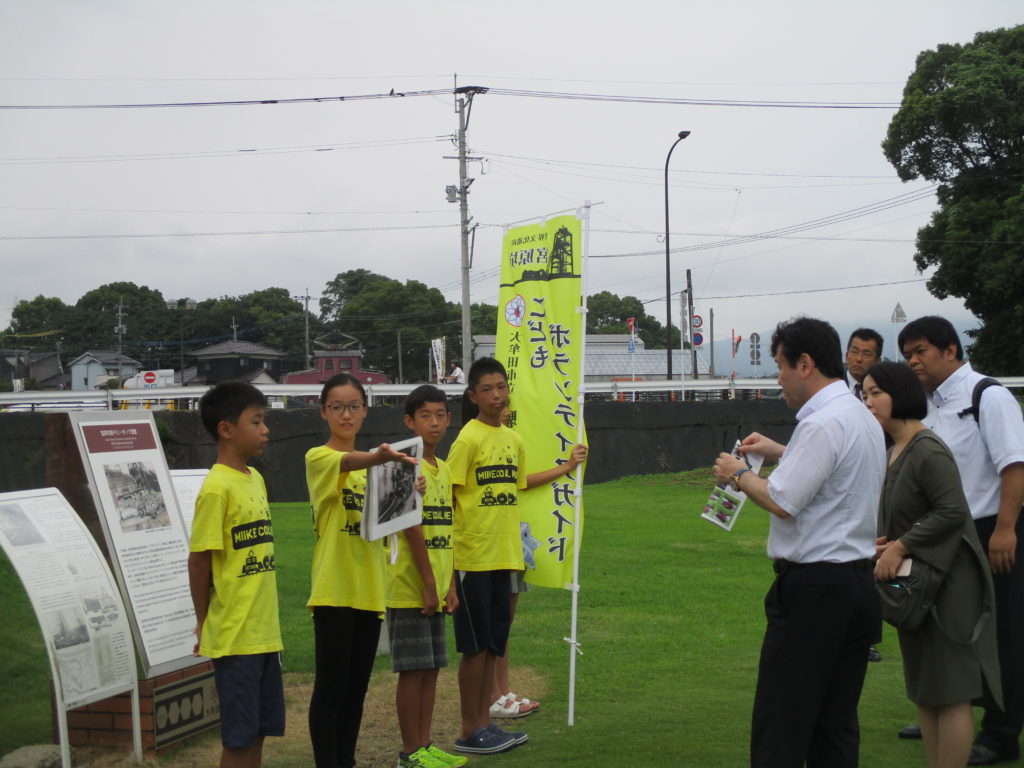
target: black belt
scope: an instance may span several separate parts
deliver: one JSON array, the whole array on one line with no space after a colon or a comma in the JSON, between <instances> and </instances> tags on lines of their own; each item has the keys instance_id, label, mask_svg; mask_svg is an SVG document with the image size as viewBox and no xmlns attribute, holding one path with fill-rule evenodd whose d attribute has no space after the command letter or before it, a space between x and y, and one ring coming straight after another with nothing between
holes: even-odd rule
<instances>
[{"instance_id":1,"label":"black belt","mask_svg":"<svg viewBox=\"0 0 1024 768\"><path fill-rule=\"evenodd\" d=\"M825 561L809 562L796 562L783 559L777 559L773 561L773 569L776 574L781 575L792 569L813 566L817 566L840 567L852 569L856 571L869 571L873 570L873 562L870 558L847 562L829 562Z\"/></svg>"}]
</instances>

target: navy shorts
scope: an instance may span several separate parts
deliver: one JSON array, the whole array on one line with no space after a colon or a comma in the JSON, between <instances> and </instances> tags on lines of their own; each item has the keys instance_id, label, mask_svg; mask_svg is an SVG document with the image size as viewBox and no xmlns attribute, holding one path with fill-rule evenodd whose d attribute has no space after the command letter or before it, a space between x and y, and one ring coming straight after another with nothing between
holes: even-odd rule
<instances>
[{"instance_id":1,"label":"navy shorts","mask_svg":"<svg viewBox=\"0 0 1024 768\"><path fill-rule=\"evenodd\" d=\"M489 650L499 656L504 656L511 624L510 591L511 570L497 570L493 571L456 571L456 585L459 605L454 615L454 625L457 651L464 654L474 654Z\"/></svg>"},{"instance_id":2,"label":"navy shorts","mask_svg":"<svg viewBox=\"0 0 1024 768\"><path fill-rule=\"evenodd\" d=\"M284 736L285 711L282 676L279 652L250 655L232 655L213 659L215 682L220 702L222 746L231 749L251 748L263 736Z\"/></svg>"}]
</instances>

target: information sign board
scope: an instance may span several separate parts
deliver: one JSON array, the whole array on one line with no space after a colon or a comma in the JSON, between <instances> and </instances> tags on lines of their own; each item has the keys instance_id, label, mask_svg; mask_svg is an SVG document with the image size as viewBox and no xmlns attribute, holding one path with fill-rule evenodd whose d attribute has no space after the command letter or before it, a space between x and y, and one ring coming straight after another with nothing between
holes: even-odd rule
<instances>
[{"instance_id":1,"label":"information sign board","mask_svg":"<svg viewBox=\"0 0 1024 768\"><path fill-rule=\"evenodd\" d=\"M118 579L147 678L196 664L193 654L195 619L187 573L188 533L178 505L151 411L70 414L115 574Z\"/></svg>"}]
</instances>

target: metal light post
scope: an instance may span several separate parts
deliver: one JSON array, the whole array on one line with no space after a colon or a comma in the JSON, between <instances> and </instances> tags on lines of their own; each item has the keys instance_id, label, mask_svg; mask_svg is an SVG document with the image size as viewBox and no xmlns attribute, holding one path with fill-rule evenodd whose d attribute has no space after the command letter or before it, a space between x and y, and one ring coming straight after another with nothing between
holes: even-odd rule
<instances>
[{"instance_id":1,"label":"metal light post","mask_svg":"<svg viewBox=\"0 0 1024 768\"><path fill-rule=\"evenodd\" d=\"M671 292L670 269L670 239L669 216L669 197L668 176L669 164L672 153L678 143L690 135L690 131L679 131L677 140L673 144L668 153L665 164L664 181L665 238L666 288L666 341L667 363L667 379L671 380L673 376L672 369L672 356L673 348L671 330Z\"/></svg>"}]
</instances>

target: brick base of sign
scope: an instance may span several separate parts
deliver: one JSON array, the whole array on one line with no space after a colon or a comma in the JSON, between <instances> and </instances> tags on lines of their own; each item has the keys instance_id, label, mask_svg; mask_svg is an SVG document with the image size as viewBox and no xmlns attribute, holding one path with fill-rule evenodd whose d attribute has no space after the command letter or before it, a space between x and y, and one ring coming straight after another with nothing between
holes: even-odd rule
<instances>
[{"instance_id":1,"label":"brick base of sign","mask_svg":"<svg viewBox=\"0 0 1024 768\"><path fill-rule=\"evenodd\" d=\"M182 740L219 726L219 706L213 681L213 665L207 661L191 667L139 682L140 722L143 750L160 755ZM130 693L125 693L68 711L67 718L70 746L124 747L130 750L133 738ZM52 730L55 743L60 740L55 710Z\"/></svg>"}]
</instances>

